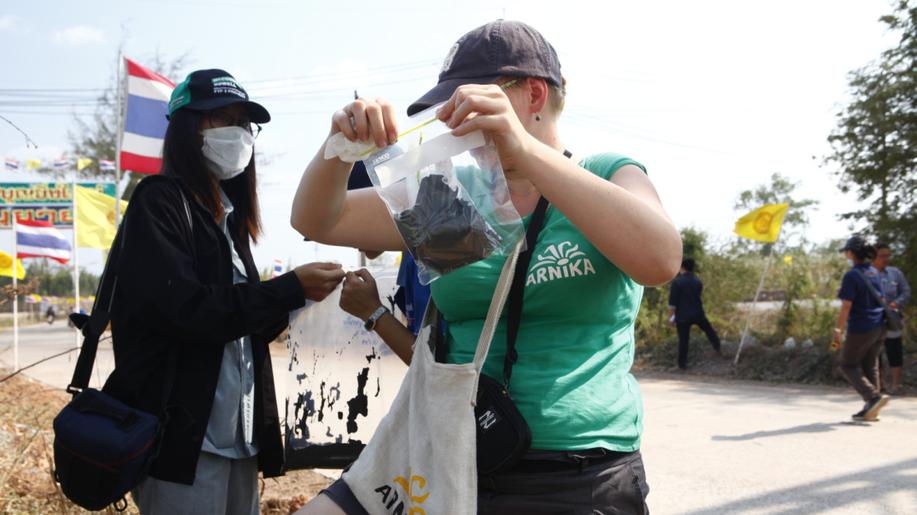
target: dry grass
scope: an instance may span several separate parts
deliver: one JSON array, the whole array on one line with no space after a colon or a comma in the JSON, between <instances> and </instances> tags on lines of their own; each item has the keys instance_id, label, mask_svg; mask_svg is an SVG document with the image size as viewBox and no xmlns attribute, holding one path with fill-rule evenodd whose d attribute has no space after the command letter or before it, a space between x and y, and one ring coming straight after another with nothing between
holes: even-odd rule
<instances>
[{"instance_id":1,"label":"dry grass","mask_svg":"<svg viewBox=\"0 0 917 515\"><path fill-rule=\"evenodd\" d=\"M0 514L76 514L91 513L71 503L62 493L53 478L53 419L69 400L69 395L62 391L34 381L20 375L0 384ZM269 515L290 514L330 483L329 479L312 471L294 471L281 478L274 478L262 481L261 503L262 513ZM125 513L134 514L140 513L131 501ZM119 513L110 507L100 513ZM0 378L8 373L0 369Z\"/></svg>"}]
</instances>

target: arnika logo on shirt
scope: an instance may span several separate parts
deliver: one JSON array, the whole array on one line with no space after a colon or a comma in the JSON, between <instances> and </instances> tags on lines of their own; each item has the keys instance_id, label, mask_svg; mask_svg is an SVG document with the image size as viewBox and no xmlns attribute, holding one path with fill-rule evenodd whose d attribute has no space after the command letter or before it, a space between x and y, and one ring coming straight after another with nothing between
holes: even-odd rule
<instances>
[{"instance_id":1,"label":"arnika logo on shirt","mask_svg":"<svg viewBox=\"0 0 917 515\"><path fill-rule=\"evenodd\" d=\"M558 279L562 279L596 274L595 268L584 252L579 249L579 245L575 245L569 240L556 245L549 245L543 253L539 254L531 268L526 281L526 285L540 284Z\"/></svg>"}]
</instances>

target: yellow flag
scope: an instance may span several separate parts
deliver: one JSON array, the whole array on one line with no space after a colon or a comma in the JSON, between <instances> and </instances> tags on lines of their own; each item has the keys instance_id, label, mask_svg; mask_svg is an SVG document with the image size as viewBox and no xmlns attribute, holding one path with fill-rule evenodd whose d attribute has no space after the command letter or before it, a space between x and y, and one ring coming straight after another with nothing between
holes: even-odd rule
<instances>
[{"instance_id":1,"label":"yellow flag","mask_svg":"<svg viewBox=\"0 0 917 515\"><path fill-rule=\"evenodd\" d=\"M93 160L88 158L78 158L77 161L77 170L80 171L89 166L93 163Z\"/></svg>"},{"instance_id":2,"label":"yellow flag","mask_svg":"<svg viewBox=\"0 0 917 515\"><path fill-rule=\"evenodd\" d=\"M33 170L40 169L42 165L41 161L37 159L30 159L26 161L26 166L28 170Z\"/></svg>"},{"instance_id":3,"label":"yellow flag","mask_svg":"<svg viewBox=\"0 0 917 515\"><path fill-rule=\"evenodd\" d=\"M771 243L777 241L780 233L783 221L789 206L786 202L781 204L767 204L741 217L735 224L734 233L741 237L759 241Z\"/></svg>"},{"instance_id":4,"label":"yellow flag","mask_svg":"<svg viewBox=\"0 0 917 515\"><path fill-rule=\"evenodd\" d=\"M12 277L12 269L13 259L11 255L0 251L0 276L8 277ZM16 276L18 280L24 279L26 273L22 263L21 259L16 259Z\"/></svg>"},{"instance_id":5,"label":"yellow flag","mask_svg":"<svg viewBox=\"0 0 917 515\"><path fill-rule=\"evenodd\" d=\"M115 217L115 199L112 197L92 188L77 186L75 219L77 226L77 247L105 249L109 249L116 234ZM122 215L127 207L127 202L120 201Z\"/></svg>"}]
</instances>

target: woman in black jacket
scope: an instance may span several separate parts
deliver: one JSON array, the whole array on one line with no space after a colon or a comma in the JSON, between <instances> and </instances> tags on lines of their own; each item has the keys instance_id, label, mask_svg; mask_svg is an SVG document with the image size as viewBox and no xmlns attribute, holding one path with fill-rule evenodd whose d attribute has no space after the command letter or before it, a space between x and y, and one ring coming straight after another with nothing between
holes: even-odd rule
<instances>
[{"instance_id":1,"label":"woman in black jacket","mask_svg":"<svg viewBox=\"0 0 917 515\"><path fill-rule=\"evenodd\" d=\"M116 367L103 389L135 408L163 415L166 429L148 477L132 492L143 513L258 513L257 471L268 477L282 475L283 453L268 345L288 323L288 312L303 306L306 298L320 301L343 279L341 266L324 262L305 265L271 280L261 282L249 246L261 233L253 150L254 138L270 117L263 107L249 100L246 91L223 70L199 70L189 75L174 91L169 106L170 121L164 141L162 174L144 179L135 190L116 245L121 254L111 319Z\"/></svg>"}]
</instances>

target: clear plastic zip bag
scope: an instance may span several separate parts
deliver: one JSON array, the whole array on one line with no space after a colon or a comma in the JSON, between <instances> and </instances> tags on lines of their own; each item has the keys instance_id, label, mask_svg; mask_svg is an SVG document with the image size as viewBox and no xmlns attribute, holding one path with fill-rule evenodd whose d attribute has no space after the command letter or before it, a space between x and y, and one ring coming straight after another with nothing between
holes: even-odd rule
<instances>
[{"instance_id":1,"label":"clear plastic zip bag","mask_svg":"<svg viewBox=\"0 0 917 515\"><path fill-rule=\"evenodd\" d=\"M398 142L371 154L364 160L371 181L386 205L408 249L418 264L420 283L428 284L439 277L464 266L486 258L493 254L508 255L524 236L522 221L512 202L495 146L479 131L460 137L452 136L451 129L434 116L437 105L409 118L410 129L399 135Z\"/></svg>"}]
</instances>

